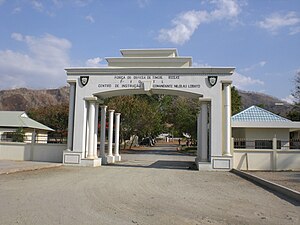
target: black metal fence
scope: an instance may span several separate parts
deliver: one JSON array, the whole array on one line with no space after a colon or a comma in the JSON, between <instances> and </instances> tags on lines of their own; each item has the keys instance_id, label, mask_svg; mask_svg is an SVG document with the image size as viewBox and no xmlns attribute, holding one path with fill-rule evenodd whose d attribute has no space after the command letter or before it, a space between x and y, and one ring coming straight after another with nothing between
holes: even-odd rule
<instances>
[{"instance_id":1,"label":"black metal fence","mask_svg":"<svg viewBox=\"0 0 300 225\"><path fill-rule=\"evenodd\" d=\"M255 140L239 138L235 138L234 141L234 148L237 149L270 149L270 150L274 149L273 146L273 140L267 139L263 139ZM276 140L276 147L274 146L276 149L288 150L289 149L300 149L300 139L281 140L277 139L279 140Z\"/></svg>"}]
</instances>

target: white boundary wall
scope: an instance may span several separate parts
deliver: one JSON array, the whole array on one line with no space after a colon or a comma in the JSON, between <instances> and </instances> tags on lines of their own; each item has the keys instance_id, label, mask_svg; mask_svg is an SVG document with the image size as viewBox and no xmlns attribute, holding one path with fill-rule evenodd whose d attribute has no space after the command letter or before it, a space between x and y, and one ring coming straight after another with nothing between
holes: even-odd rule
<instances>
[{"instance_id":1,"label":"white boundary wall","mask_svg":"<svg viewBox=\"0 0 300 225\"><path fill-rule=\"evenodd\" d=\"M35 161L48 162L52 162L61 163L63 159L63 151L67 148L67 144L39 144L19 143L0 143L0 159L11 160Z\"/></svg>"},{"instance_id":2,"label":"white boundary wall","mask_svg":"<svg viewBox=\"0 0 300 225\"><path fill-rule=\"evenodd\" d=\"M300 171L300 150L269 150L247 149L234 149L234 154L233 158L234 160L233 164L233 168L241 170L263 170L272 171L291 170L295 170Z\"/></svg>"}]
</instances>

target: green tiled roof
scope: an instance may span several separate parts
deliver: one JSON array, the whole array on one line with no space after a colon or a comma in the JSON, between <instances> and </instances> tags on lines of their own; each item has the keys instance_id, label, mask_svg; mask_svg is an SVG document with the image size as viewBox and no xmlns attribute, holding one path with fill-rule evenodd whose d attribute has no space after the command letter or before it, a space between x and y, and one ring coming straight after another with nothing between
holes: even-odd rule
<instances>
[{"instance_id":1,"label":"green tiled roof","mask_svg":"<svg viewBox=\"0 0 300 225\"><path fill-rule=\"evenodd\" d=\"M287 119L275 114L271 112L256 106L252 106L233 116L232 117L232 121L241 122L291 122L291 121Z\"/></svg>"},{"instance_id":2,"label":"green tiled roof","mask_svg":"<svg viewBox=\"0 0 300 225\"><path fill-rule=\"evenodd\" d=\"M54 130L50 128L28 117L26 113L23 111L0 111L0 127L14 127L18 128L20 127L27 128L31 128L43 130L53 131Z\"/></svg>"}]
</instances>

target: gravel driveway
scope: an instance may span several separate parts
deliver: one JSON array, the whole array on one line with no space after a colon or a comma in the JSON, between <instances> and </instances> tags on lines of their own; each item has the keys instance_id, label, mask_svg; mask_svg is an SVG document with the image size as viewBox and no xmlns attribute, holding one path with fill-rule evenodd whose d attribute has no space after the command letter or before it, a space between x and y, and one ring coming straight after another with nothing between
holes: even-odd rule
<instances>
[{"instance_id":1,"label":"gravel driveway","mask_svg":"<svg viewBox=\"0 0 300 225\"><path fill-rule=\"evenodd\" d=\"M0 224L88 224L134 225L169 224L257 224L299 224L300 207L292 204L261 188L229 172L200 172L189 169L194 158L176 153L175 147L158 147L158 151L145 152L122 154L124 162L114 165L95 168L64 167L5 175L0 175Z\"/></svg>"}]
</instances>

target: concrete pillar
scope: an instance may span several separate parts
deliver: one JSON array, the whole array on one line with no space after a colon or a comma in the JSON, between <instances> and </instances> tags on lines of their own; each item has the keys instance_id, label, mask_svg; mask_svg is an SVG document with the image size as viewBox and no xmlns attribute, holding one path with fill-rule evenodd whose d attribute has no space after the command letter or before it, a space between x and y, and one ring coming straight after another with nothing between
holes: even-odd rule
<instances>
[{"instance_id":1,"label":"concrete pillar","mask_svg":"<svg viewBox=\"0 0 300 225\"><path fill-rule=\"evenodd\" d=\"M84 101L83 114L82 116L83 120L82 128L80 130L82 130L82 141L81 139L82 144L81 148L82 156L80 157L85 158L87 157L88 143L88 129L89 131L88 122L88 112L89 102L84 97ZM77 139L73 139L73 151L75 151L74 146L75 140ZM74 130L74 134L76 131L76 130ZM74 127L76 127L75 125ZM76 129L78 130L80 129Z\"/></svg>"},{"instance_id":2,"label":"concrete pillar","mask_svg":"<svg viewBox=\"0 0 300 225\"><path fill-rule=\"evenodd\" d=\"M95 105L95 118L94 133L94 157L97 158L98 158L97 146L98 140L98 123L99 107L99 103L96 102Z\"/></svg>"},{"instance_id":3,"label":"concrete pillar","mask_svg":"<svg viewBox=\"0 0 300 225\"><path fill-rule=\"evenodd\" d=\"M223 155L226 156L231 156L231 115L231 82L227 82L229 83L223 83L224 91L224 124L225 128L224 137L224 150Z\"/></svg>"},{"instance_id":4,"label":"concrete pillar","mask_svg":"<svg viewBox=\"0 0 300 225\"><path fill-rule=\"evenodd\" d=\"M201 140L200 147L201 151L200 152L200 160L203 161L208 161L208 102L201 102L200 121L200 142Z\"/></svg>"},{"instance_id":5,"label":"concrete pillar","mask_svg":"<svg viewBox=\"0 0 300 225\"><path fill-rule=\"evenodd\" d=\"M75 79L74 81L68 81L68 82L70 85L70 90L69 109L68 126L68 130L67 145L67 149L73 151L73 145L74 121L74 117L75 99L76 83Z\"/></svg>"},{"instance_id":6,"label":"concrete pillar","mask_svg":"<svg viewBox=\"0 0 300 225\"><path fill-rule=\"evenodd\" d=\"M108 148L107 163L114 163L115 159L112 152L113 133L113 126L114 114L114 110L109 110L109 120L108 137Z\"/></svg>"},{"instance_id":7,"label":"concrete pillar","mask_svg":"<svg viewBox=\"0 0 300 225\"><path fill-rule=\"evenodd\" d=\"M115 161L121 161L121 156L119 154L119 140L120 124L120 117L121 113L115 113L115 146L114 151Z\"/></svg>"},{"instance_id":8,"label":"concrete pillar","mask_svg":"<svg viewBox=\"0 0 300 225\"><path fill-rule=\"evenodd\" d=\"M88 133L88 138L87 143L88 141L88 146L87 159L95 159L94 152L94 142L95 124L95 116L96 106L95 108L97 98L93 97L90 97L88 100L89 104L88 117L88 128L89 126Z\"/></svg>"},{"instance_id":9,"label":"concrete pillar","mask_svg":"<svg viewBox=\"0 0 300 225\"><path fill-rule=\"evenodd\" d=\"M272 162L273 160L272 170L275 171L277 170L277 163L278 159L276 158L278 158L277 151L278 146L277 145L277 139L275 136L272 140L272 145L273 153L272 151L273 158Z\"/></svg>"},{"instance_id":10,"label":"concrete pillar","mask_svg":"<svg viewBox=\"0 0 300 225\"><path fill-rule=\"evenodd\" d=\"M105 147L106 131L106 114L107 106L102 105L101 108L101 120L100 125L101 123L100 140L100 156L102 159L102 163L105 164L107 163L106 158L105 151Z\"/></svg>"},{"instance_id":11,"label":"concrete pillar","mask_svg":"<svg viewBox=\"0 0 300 225\"><path fill-rule=\"evenodd\" d=\"M36 135L36 129L34 129L32 133L31 139L31 143L34 144L36 143L36 137L37 133Z\"/></svg>"},{"instance_id":12,"label":"concrete pillar","mask_svg":"<svg viewBox=\"0 0 300 225\"><path fill-rule=\"evenodd\" d=\"M201 161L201 116L200 118L201 114L200 111L197 115L197 158L196 156L197 161Z\"/></svg>"}]
</instances>

